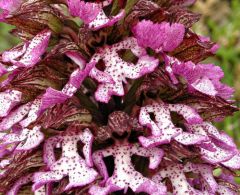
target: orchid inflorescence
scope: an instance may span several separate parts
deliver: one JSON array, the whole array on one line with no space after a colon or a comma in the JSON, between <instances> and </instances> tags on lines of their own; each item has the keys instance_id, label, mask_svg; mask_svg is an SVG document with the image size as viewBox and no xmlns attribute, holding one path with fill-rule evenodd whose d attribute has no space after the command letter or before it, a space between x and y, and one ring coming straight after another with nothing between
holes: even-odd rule
<instances>
[{"instance_id":1,"label":"orchid inflorescence","mask_svg":"<svg viewBox=\"0 0 240 195\"><path fill-rule=\"evenodd\" d=\"M205 37L198 35L191 30L192 25L199 20L199 15L187 9L195 0L115 0L95 1L73 0L0 0L0 21L17 27L10 32L21 39L21 43L9 50L1 52L0 60L0 193L9 195L34 193L38 195L53 194L87 194L94 195L121 194L186 195L239 195L239 187L234 180L240 167L240 153L231 137L216 128L213 124L238 111L232 99L234 90L220 81L224 75L220 67L213 64L206 64L202 61L215 54L219 46Z\"/></svg>"}]
</instances>

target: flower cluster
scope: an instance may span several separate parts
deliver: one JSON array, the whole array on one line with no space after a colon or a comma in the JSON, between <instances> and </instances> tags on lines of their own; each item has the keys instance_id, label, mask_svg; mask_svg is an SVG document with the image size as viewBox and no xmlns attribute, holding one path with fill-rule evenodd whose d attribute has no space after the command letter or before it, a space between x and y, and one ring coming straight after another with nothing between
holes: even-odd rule
<instances>
[{"instance_id":1,"label":"flower cluster","mask_svg":"<svg viewBox=\"0 0 240 195\"><path fill-rule=\"evenodd\" d=\"M96 1L74 0L0 0L0 21L16 27L11 33L21 39L21 43L11 49L0 53L0 193L11 195L33 193L38 195L53 194L87 194L94 195L146 193L152 195L206 195L210 194L229 195L239 195L239 186L233 181L240 167L240 152L231 137L216 128L212 123L223 119L238 110L231 99L234 90L220 81L224 75L220 67L213 64L205 64L201 61L216 53L218 45L192 31L191 26L199 20L199 15L187 10L196 0L114 0Z\"/></svg>"}]
</instances>

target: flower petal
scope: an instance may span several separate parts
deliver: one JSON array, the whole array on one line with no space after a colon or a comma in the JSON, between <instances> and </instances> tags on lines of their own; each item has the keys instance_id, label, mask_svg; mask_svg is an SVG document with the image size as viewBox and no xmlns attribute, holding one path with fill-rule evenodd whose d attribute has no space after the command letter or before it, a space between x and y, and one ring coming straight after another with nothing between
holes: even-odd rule
<instances>
[{"instance_id":1,"label":"flower petal","mask_svg":"<svg viewBox=\"0 0 240 195\"><path fill-rule=\"evenodd\" d=\"M60 91L54 89L50 87L48 89L47 87L45 94L42 96L41 101L41 105L39 109L39 113L41 109L41 111L43 111L52 106L53 106L58 103L62 103L68 99L69 97L69 96L65 94Z\"/></svg>"},{"instance_id":2,"label":"flower petal","mask_svg":"<svg viewBox=\"0 0 240 195\"><path fill-rule=\"evenodd\" d=\"M180 115L182 115L189 125L190 124L195 124L202 123L202 121L203 121L201 117L194 109L189 106L181 104L169 104L168 106L170 111L173 112L175 112L179 114Z\"/></svg>"},{"instance_id":3,"label":"flower petal","mask_svg":"<svg viewBox=\"0 0 240 195\"><path fill-rule=\"evenodd\" d=\"M40 128L40 126L36 126L32 129L28 129L26 128L19 131L21 132L14 133L10 133L4 136L2 140L3 142L3 144L7 144L18 143L16 150L28 150L32 149L36 147L43 141L44 137L43 133L41 133Z\"/></svg>"},{"instance_id":4,"label":"flower petal","mask_svg":"<svg viewBox=\"0 0 240 195\"><path fill-rule=\"evenodd\" d=\"M1 0L0 3L0 7L3 11L4 9L4 12L0 14L0 19L1 17L0 21L2 18L6 18L3 16L8 16L8 14L13 12L17 10L20 6L22 4L23 0Z\"/></svg>"},{"instance_id":5,"label":"flower petal","mask_svg":"<svg viewBox=\"0 0 240 195\"><path fill-rule=\"evenodd\" d=\"M54 149L61 141L61 137L55 136L53 137L52 137L46 140L44 144L44 153L43 158L45 163L47 164L48 168L50 168L50 166L56 162L55 153L54 154Z\"/></svg>"},{"instance_id":6,"label":"flower petal","mask_svg":"<svg viewBox=\"0 0 240 195\"><path fill-rule=\"evenodd\" d=\"M187 129L192 132L209 137L209 141L203 142L199 145L200 151L201 154L203 159L212 164L216 164L219 163L224 162L231 159L237 153L236 146L230 137L223 134L221 135L218 131L211 123L205 122L201 124L191 125L186 125Z\"/></svg>"},{"instance_id":7,"label":"flower petal","mask_svg":"<svg viewBox=\"0 0 240 195\"><path fill-rule=\"evenodd\" d=\"M46 109L51 107L57 104L65 102L68 99L74 95L77 90L81 85L81 84L88 75L92 69L94 65L94 63L88 63L85 68L86 69L82 70L79 68L76 70L71 74L69 82L66 84L62 90L63 91L59 91L52 88L51 87L47 88L45 93L40 99L40 104L36 113L38 115L39 115L45 111Z\"/></svg>"},{"instance_id":8,"label":"flower petal","mask_svg":"<svg viewBox=\"0 0 240 195\"><path fill-rule=\"evenodd\" d=\"M24 54L21 58L15 65L27 67L32 66L33 66L38 63L41 58L41 57L45 52L48 46L48 43L51 36L51 31L47 30L44 30L38 34L30 41L25 53Z\"/></svg>"},{"instance_id":9,"label":"flower petal","mask_svg":"<svg viewBox=\"0 0 240 195\"><path fill-rule=\"evenodd\" d=\"M20 122L20 124L23 128L26 127L36 120L39 115L39 110L41 103L40 105L41 101L40 103L40 98L36 98L31 104L30 111L29 109L28 115L25 119Z\"/></svg>"},{"instance_id":10,"label":"flower petal","mask_svg":"<svg viewBox=\"0 0 240 195\"><path fill-rule=\"evenodd\" d=\"M81 56L79 52L72 51L68 51L67 53L66 51L66 56L68 57L79 66L80 69L83 70L85 66L86 62L82 56Z\"/></svg>"},{"instance_id":11,"label":"flower petal","mask_svg":"<svg viewBox=\"0 0 240 195\"><path fill-rule=\"evenodd\" d=\"M96 19L97 15L99 14L101 10L100 6L96 3L91 3L82 1L74 0L69 0L67 1L68 3L69 10L71 14L71 15L80 17L84 22L88 24L89 23L95 19Z\"/></svg>"},{"instance_id":12,"label":"flower petal","mask_svg":"<svg viewBox=\"0 0 240 195\"><path fill-rule=\"evenodd\" d=\"M223 162L231 159L236 153L236 151L226 150L219 147L218 147L212 143L209 143L211 146L215 151L209 151L209 150L202 147L200 148L202 156L203 159L212 164L215 164Z\"/></svg>"},{"instance_id":13,"label":"flower petal","mask_svg":"<svg viewBox=\"0 0 240 195\"><path fill-rule=\"evenodd\" d=\"M22 93L20 91L14 90L7 90L4 92L0 92L0 117L4 117L7 116L12 109L14 107L21 101Z\"/></svg>"},{"instance_id":14,"label":"flower petal","mask_svg":"<svg viewBox=\"0 0 240 195\"><path fill-rule=\"evenodd\" d=\"M179 165L170 165L168 166L159 172L153 177L153 181L158 184L162 184L162 179L167 178L169 178L173 187L173 193L177 195L187 194L198 195L198 192L193 188L191 186L188 182L183 170L183 167Z\"/></svg>"},{"instance_id":15,"label":"flower petal","mask_svg":"<svg viewBox=\"0 0 240 195\"><path fill-rule=\"evenodd\" d=\"M95 180L97 173L95 170L87 166L87 164L91 164L90 154L91 150L92 139L92 135L89 130L86 130L82 133L74 134L63 136L59 136L51 138L50 137L50 141L47 141L44 147L44 160L48 163L49 171L43 172L39 172L34 175L34 182L33 189L34 191L43 185L54 181L58 181L67 175L68 175L69 179L69 184L66 186L65 191L73 187L83 186L88 184ZM59 143L61 143L62 151L62 155L60 159L56 161L55 160L54 147ZM77 143L81 140L85 144L83 150L84 155L87 156L85 160L78 154Z\"/></svg>"},{"instance_id":16,"label":"flower petal","mask_svg":"<svg viewBox=\"0 0 240 195\"><path fill-rule=\"evenodd\" d=\"M31 106L31 102L20 106L11 112L10 112L8 116L4 118L3 119L0 124L0 130L7 130L9 129L14 125L21 121L29 112Z\"/></svg>"},{"instance_id":17,"label":"flower petal","mask_svg":"<svg viewBox=\"0 0 240 195\"><path fill-rule=\"evenodd\" d=\"M22 46L23 45L19 46L18 46L8 51L4 51L2 55L2 61L4 62L8 62L15 63L17 58L21 57L26 51L28 46L28 43L26 43Z\"/></svg>"},{"instance_id":18,"label":"flower petal","mask_svg":"<svg viewBox=\"0 0 240 195\"><path fill-rule=\"evenodd\" d=\"M113 192L120 190L124 190L125 193L129 187L135 192L139 193L140 192L145 192L149 194L157 195L161 195L166 194L166 187L162 185L157 185L152 181L149 178L145 177L140 173L135 170L131 162L131 156L135 154L140 156L149 157L150 161L149 168L154 169L159 165L163 156L163 152L161 149L157 148L146 149L136 144L132 145L133 144L125 144L117 145L110 147L106 148L105 150L101 150L97 151L93 154L93 160L99 171L104 178L103 182L102 180L103 187L98 186L94 185L94 186L90 188L89 193L92 195L98 190L100 194L104 195ZM108 156L114 156L114 165L115 163L113 174L109 179L106 166L102 158Z\"/></svg>"},{"instance_id":19,"label":"flower petal","mask_svg":"<svg viewBox=\"0 0 240 195\"><path fill-rule=\"evenodd\" d=\"M240 162L239 164L240 160L240 152L238 152L238 153L231 158L231 159L221 163L223 165L231 169L237 170L240 169Z\"/></svg>"},{"instance_id":20,"label":"flower petal","mask_svg":"<svg viewBox=\"0 0 240 195\"><path fill-rule=\"evenodd\" d=\"M109 101L112 95L123 96L124 94L123 82L127 83L126 78L135 79L153 71L158 65L158 60L152 57L146 55L146 51L142 48L138 46L135 38L130 38L111 46L105 47L94 55L89 63L93 63L97 64L100 59L103 59L106 67L104 71L96 70L96 68L93 68L89 75L99 81L100 83L96 92L95 93L95 97L98 101L106 103ZM123 49L131 49L132 52L139 57L138 61L135 65L129 62L124 61L117 52ZM99 79L100 76L97 74L107 75L106 79Z\"/></svg>"},{"instance_id":21,"label":"flower petal","mask_svg":"<svg viewBox=\"0 0 240 195\"><path fill-rule=\"evenodd\" d=\"M215 194L215 193L217 189L218 185L213 176L212 169L210 166L203 164L197 164L187 163L186 165L178 164L170 164L160 170L157 174L153 176L153 181L160 184L164 179L169 178L171 182L173 191L173 194L179 195L186 194L192 195L205 194ZM190 172L198 174L201 176L203 186L200 187L203 189L196 189L191 185L190 181L192 181L184 174L188 172Z\"/></svg>"},{"instance_id":22,"label":"flower petal","mask_svg":"<svg viewBox=\"0 0 240 195\"><path fill-rule=\"evenodd\" d=\"M188 162L184 167L184 171L189 172L187 171L192 171L194 173L199 173L201 176L203 180L202 185L203 185L202 188L207 189L209 193L215 194L217 190L218 186L218 185L215 179L214 180L213 172L213 168L211 166L204 164L197 164Z\"/></svg>"},{"instance_id":23,"label":"flower petal","mask_svg":"<svg viewBox=\"0 0 240 195\"><path fill-rule=\"evenodd\" d=\"M115 16L111 16L109 17L104 13L103 8L108 5L111 4L112 0L107 0L101 3L96 3L80 1L81 2L74 0L68 0L68 5L71 15L76 16L77 16L84 21L84 23L88 25L90 29L96 30L100 29L104 27L111 26L115 23L117 22L125 16L125 11L121 10L119 14Z\"/></svg>"},{"instance_id":24,"label":"flower petal","mask_svg":"<svg viewBox=\"0 0 240 195\"><path fill-rule=\"evenodd\" d=\"M28 150L32 149L36 147L42 142L44 138L44 134L40 131L41 127L40 126L37 126L33 127L33 129L23 129L23 133L22 131L23 136L25 136L25 139L17 146L16 150Z\"/></svg>"},{"instance_id":25,"label":"flower petal","mask_svg":"<svg viewBox=\"0 0 240 195\"><path fill-rule=\"evenodd\" d=\"M148 105L144 107L142 107L139 116L139 120L140 124L149 127L152 131L152 135L157 136L163 135L164 133L164 129L168 128L169 130L167 135L170 136L169 138L177 136L181 130L180 129L175 127L171 120L170 113L170 112L167 105L161 104L151 104L153 105ZM155 116L155 120L156 122L153 121L150 116L150 113L153 113Z\"/></svg>"},{"instance_id":26,"label":"flower petal","mask_svg":"<svg viewBox=\"0 0 240 195\"><path fill-rule=\"evenodd\" d=\"M189 126L187 127L194 131L197 131L202 134L206 134L203 132L205 132L212 138L214 138L214 143L215 143L225 149L231 150L235 150L237 148L232 138L225 133L223 132L219 132L216 127L212 125L212 124L208 122L205 122L199 125L194 125L191 127Z\"/></svg>"},{"instance_id":27,"label":"flower petal","mask_svg":"<svg viewBox=\"0 0 240 195\"><path fill-rule=\"evenodd\" d=\"M189 87L211 96L217 96L221 97L225 99L231 98L234 91L232 88L222 83L221 82L222 77L223 79L224 74L221 68L212 64L194 64L194 63L190 61L186 62L182 62L172 57L165 55L164 57L167 65L166 66L166 70L169 72L170 76L174 82L174 83L178 83L175 80L176 76L180 76L184 78L188 83Z\"/></svg>"},{"instance_id":28,"label":"flower petal","mask_svg":"<svg viewBox=\"0 0 240 195\"><path fill-rule=\"evenodd\" d=\"M146 20L144 20L140 22L133 28L134 37L135 36L140 46L142 46L146 48L149 47L153 49L154 50L159 51L163 50L164 51L171 51L175 49L182 41L184 36L185 30L184 25L175 23L170 25L170 23L164 22L163 22L159 24L158 23L154 24L153 22Z\"/></svg>"},{"instance_id":29,"label":"flower petal","mask_svg":"<svg viewBox=\"0 0 240 195\"><path fill-rule=\"evenodd\" d=\"M203 121L201 118L193 109L188 106L180 104L161 104L153 103L155 104L145 106L141 108L139 116L139 121L141 125L146 126L151 129L152 136L146 137L140 136L139 139L140 142L143 146L148 147L156 146L162 144L168 143L174 138L175 140L179 139L180 142L184 142L187 145L194 142L200 142L206 139L204 136L199 135L193 135L185 133L181 136L182 129L175 127L173 123L171 118L170 111L175 112L184 117L189 124L195 124ZM150 116L151 112L155 116L155 120L152 120ZM182 140L181 137L189 138L189 140ZM180 135L179 138L176 137Z\"/></svg>"},{"instance_id":30,"label":"flower petal","mask_svg":"<svg viewBox=\"0 0 240 195\"><path fill-rule=\"evenodd\" d=\"M236 195L238 194L229 188L223 185L219 185L218 188L217 193L220 195Z\"/></svg>"},{"instance_id":31,"label":"flower petal","mask_svg":"<svg viewBox=\"0 0 240 195\"><path fill-rule=\"evenodd\" d=\"M198 134L194 134L186 132L182 132L182 133L175 137L174 139L178 142L184 145L193 145L203 143L201 142L206 141L209 139L207 138L209 137Z\"/></svg>"},{"instance_id":32,"label":"flower petal","mask_svg":"<svg viewBox=\"0 0 240 195\"><path fill-rule=\"evenodd\" d=\"M105 14L103 10L101 10L95 19L88 24L90 29L97 30L98 30L105 27L112 26L120 20L125 16L125 12L126 11L122 10L115 16L109 17L108 18Z\"/></svg>"}]
</instances>

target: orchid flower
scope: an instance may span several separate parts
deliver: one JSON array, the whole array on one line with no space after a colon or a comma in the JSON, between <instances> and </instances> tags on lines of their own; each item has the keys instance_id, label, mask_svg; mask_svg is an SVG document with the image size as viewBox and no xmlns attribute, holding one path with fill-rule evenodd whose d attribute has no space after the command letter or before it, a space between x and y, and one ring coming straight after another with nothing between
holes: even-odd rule
<instances>
[{"instance_id":1,"label":"orchid flower","mask_svg":"<svg viewBox=\"0 0 240 195\"><path fill-rule=\"evenodd\" d=\"M51 34L52 33L48 30L44 30L38 34L30 41L25 43L22 47L14 49L14 48L8 51L3 52L2 57L2 61L6 63L10 63L14 65L8 69L12 70L11 71L19 67L28 67L36 65L41 59L41 57L44 53L46 50ZM18 60L16 59L21 58Z\"/></svg>"},{"instance_id":2,"label":"orchid flower","mask_svg":"<svg viewBox=\"0 0 240 195\"><path fill-rule=\"evenodd\" d=\"M184 194L189 195L191 194L196 195L200 195L215 194L217 190L218 186L218 185L213 176L212 170L211 166L209 166L202 164L193 164L189 163L184 166L180 164L171 164L166 167L162 169L153 177L153 181L157 183L162 183L161 181L165 178L169 178L171 182L173 191L172 193L178 195ZM192 183L190 182L192 178L187 178L185 174L185 173L190 172L191 172L195 174L199 174L203 180L202 184L203 182L202 190L196 189L194 188ZM196 179L200 180L200 177Z\"/></svg>"},{"instance_id":3,"label":"orchid flower","mask_svg":"<svg viewBox=\"0 0 240 195\"><path fill-rule=\"evenodd\" d=\"M159 24L158 23L154 24L153 22L146 20L144 20L140 22L132 29L134 35L137 40L139 45L145 48L149 47L157 52L163 51L167 52L172 51L182 42L184 36L185 30L184 25L175 23L176 24L172 24L164 22L163 22Z\"/></svg>"},{"instance_id":4,"label":"orchid flower","mask_svg":"<svg viewBox=\"0 0 240 195\"><path fill-rule=\"evenodd\" d=\"M79 0L68 0L68 4L69 10L72 16L79 17L90 29L94 30L98 30L105 27L111 26L123 18L125 14L125 10L121 10L119 14L115 16L111 16L109 17L104 13L103 8L111 4L113 0L106 0L102 2L98 3L86 2L83 0L77 1Z\"/></svg>"},{"instance_id":5,"label":"orchid flower","mask_svg":"<svg viewBox=\"0 0 240 195\"><path fill-rule=\"evenodd\" d=\"M99 171L104 178L102 182L104 185L104 187L97 186L93 186L90 190L91 195L98 193L102 195L106 195L112 192L124 189L124 192L126 192L129 186L134 192L145 192L151 194L158 195L165 194L166 190L164 186L158 186L153 182L149 179L145 177L140 173L135 170L131 162L131 156L135 154L140 156L149 157L150 162L149 167L151 169L155 169L159 164L161 160L163 155L163 151L161 149L155 148L148 150L138 145L133 145L126 143L127 144L116 145L103 150L96 151L93 155L93 160ZM110 178L108 175L106 166L104 163L103 158L109 156L114 156L114 162L115 166L113 175Z\"/></svg>"},{"instance_id":6,"label":"orchid flower","mask_svg":"<svg viewBox=\"0 0 240 195\"><path fill-rule=\"evenodd\" d=\"M22 0L1 0L0 3L0 7L3 11L0 15L0 20L4 20L7 16L8 18L8 15L14 12L18 9L19 9L19 8L23 2Z\"/></svg>"},{"instance_id":7,"label":"orchid flower","mask_svg":"<svg viewBox=\"0 0 240 195\"><path fill-rule=\"evenodd\" d=\"M178 83L179 82L176 77L180 77L184 78L187 82L189 86L189 90L196 90L201 92L202 93L212 96L217 96L221 97L225 99L229 99L232 95L234 91L233 89L224 84L220 82L224 75L224 74L221 68L212 64L197 64L197 65L190 61L184 63L174 58L167 56L165 56L166 60L167 71L168 71L170 76L174 83Z\"/></svg>"},{"instance_id":8,"label":"orchid flower","mask_svg":"<svg viewBox=\"0 0 240 195\"><path fill-rule=\"evenodd\" d=\"M108 103L112 95L123 96L124 94L123 82L127 84L127 78L136 79L146 74L154 71L158 64L158 60L154 58L147 55L145 50L137 45L136 39L132 37L108 47L102 48L99 52L95 53L90 62L91 63L97 64L99 60L103 60L105 64L105 70L101 71L95 67L91 70L90 75L93 78L97 80L100 84L95 94L95 99L101 102ZM139 58L136 64L130 63L123 60L118 54L119 51L124 49L129 49ZM102 75L108 75L105 77Z\"/></svg>"},{"instance_id":9,"label":"orchid flower","mask_svg":"<svg viewBox=\"0 0 240 195\"><path fill-rule=\"evenodd\" d=\"M44 160L48 167L49 171L43 172L39 172L35 173L34 178L34 182L33 189L34 191L38 189L47 183L61 180L64 176L69 176L69 183L66 187L65 190L72 188L72 187L83 186L88 184L95 180L97 173L94 169L92 169L91 149L93 137L90 131L87 128L83 133L74 134L70 133L70 135L62 136L58 136L50 138L45 144L44 149ZM54 149L59 143L62 148L62 155L60 159L56 160L55 156ZM80 141L84 143L83 151L84 157L85 155L85 160L80 156L77 150L77 142Z\"/></svg>"},{"instance_id":10,"label":"orchid flower","mask_svg":"<svg viewBox=\"0 0 240 195\"><path fill-rule=\"evenodd\" d=\"M171 120L170 112L176 112L184 117L188 124L196 124L202 122L201 118L192 108L185 105L177 104L169 104L169 105L161 103L156 103L142 107L139 116L139 121L141 125L146 126L151 129L151 136L147 137L140 136L139 139L140 143L145 147L149 147L156 146L162 144L169 143L173 139L187 145L199 143L207 138L201 135L200 135L183 132L181 128L175 127ZM150 113L153 113L155 116L155 120L151 120Z\"/></svg>"},{"instance_id":11,"label":"orchid flower","mask_svg":"<svg viewBox=\"0 0 240 195\"><path fill-rule=\"evenodd\" d=\"M232 163L239 158L239 153L236 146L233 141L232 138L223 132L219 133L219 132L212 124L204 122L203 124L189 125L187 125L187 128L191 131L202 135L207 136L210 138L208 141L203 142L199 145L200 151L201 154L203 159L213 164L220 163L225 163L227 167L231 168L231 164L232 165L234 169L235 166L239 167L239 165L236 165Z\"/></svg>"},{"instance_id":12,"label":"orchid flower","mask_svg":"<svg viewBox=\"0 0 240 195\"><path fill-rule=\"evenodd\" d=\"M21 40L17 46L2 52L0 56L0 194L16 195L29 194L43 195L58 194L83 194L100 195L117 194L184 195L238 195L240 188L234 180L240 168L240 152L233 139L223 131L219 131L213 124L238 111L232 99L234 90L222 82L224 75L221 68L213 64L204 64L202 61L215 54L219 46L208 38L195 33L191 28L199 19L200 15L188 10L188 6L194 5L195 0L171 0L167 1L139 0L130 1L124 0L105 0L101 1L75 0L47 0L41 1L23 0L0 0L0 21L16 27L10 32Z\"/></svg>"},{"instance_id":13,"label":"orchid flower","mask_svg":"<svg viewBox=\"0 0 240 195\"><path fill-rule=\"evenodd\" d=\"M7 195L17 195L19 191L22 186L27 184L31 182L32 182L33 178L33 176L34 175L30 174L29 175L21 177L22 178L18 179L10 191L7 192ZM34 194L35 195L50 195L49 191L48 193L48 189L49 187L47 186L42 186L42 187L35 191Z\"/></svg>"}]
</instances>

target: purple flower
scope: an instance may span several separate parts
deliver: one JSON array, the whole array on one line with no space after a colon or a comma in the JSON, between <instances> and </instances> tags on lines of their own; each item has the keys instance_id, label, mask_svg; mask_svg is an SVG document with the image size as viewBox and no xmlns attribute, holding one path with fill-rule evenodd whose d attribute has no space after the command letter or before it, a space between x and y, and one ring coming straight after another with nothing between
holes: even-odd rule
<instances>
[{"instance_id":1,"label":"purple flower","mask_svg":"<svg viewBox=\"0 0 240 195\"><path fill-rule=\"evenodd\" d=\"M78 68L71 74L70 79L68 82L61 91L56 90L50 87L46 89L46 92L41 96L37 98L32 102L28 115L28 117L21 122L21 126L25 127L34 122L37 120L38 116L40 116L46 109L51 107L57 104L65 102L67 99L71 98L80 86L83 81L88 75L89 73L92 69L94 65L93 63L87 64L85 68L83 69L85 65L85 61L76 53L71 53L71 54L70 58L74 57L74 59L78 64L79 68Z\"/></svg>"},{"instance_id":2,"label":"purple flower","mask_svg":"<svg viewBox=\"0 0 240 195\"><path fill-rule=\"evenodd\" d=\"M0 92L0 108L1 106L0 112L0 116L3 117L7 116L14 106L15 106L20 102L22 94L20 91L14 90L7 90L3 92Z\"/></svg>"},{"instance_id":3,"label":"purple flower","mask_svg":"<svg viewBox=\"0 0 240 195\"><path fill-rule=\"evenodd\" d=\"M134 192L145 192L151 194L157 195L166 194L166 190L165 186L161 185L157 185L150 179L145 177L140 173L136 171L131 161L131 156L135 155L147 157L149 158L149 169L154 169L158 167L164 154L162 149L157 148L147 149L136 144L131 144L127 142L127 137L120 141L115 138L115 145L109 147L103 150L99 150L93 153L93 161L103 178L103 181L101 181L101 186L92 186L89 192L92 195L98 193L102 195L106 195L112 192L120 190L124 190L125 194L130 187ZM115 134L122 135L120 128L125 127L126 133L129 128L129 122L130 118L119 111L118 113L112 113L109 118L108 123L110 134L117 133ZM102 158L112 156L114 157L114 169L113 176L109 177L105 163ZM112 126L112 121L116 121L116 124L114 128Z\"/></svg>"},{"instance_id":4,"label":"purple flower","mask_svg":"<svg viewBox=\"0 0 240 195\"><path fill-rule=\"evenodd\" d=\"M202 121L201 117L190 107L183 105L178 104L174 105L166 104L162 103L158 104L157 102L153 104L142 107L139 116L139 121L141 125L146 126L151 129L151 136L147 137L139 137L140 143L145 147L149 147L156 146L162 144L169 143L173 139L180 142L180 143L188 145L189 144L195 144L200 142L206 139L206 137L200 135L183 132L181 128L175 127L171 120L170 112L175 112L183 116L186 121L190 124L194 124L201 123ZM151 120L150 113L154 114L155 120Z\"/></svg>"},{"instance_id":5,"label":"purple flower","mask_svg":"<svg viewBox=\"0 0 240 195\"><path fill-rule=\"evenodd\" d=\"M153 22L145 20L144 20L140 22L133 28L133 33L137 40L139 45L146 48L149 47L154 50L158 52L163 51L167 52L172 51L182 42L184 36L185 30L184 25L175 23L173 24L163 22L159 24L158 23L154 24Z\"/></svg>"},{"instance_id":6,"label":"purple flower","mask_svg":"<svg viewBox=\"0 0 240 195\"><path fill-rule=\"evenodd\" d=\"M0 21L5 19L5 17L6 17L10 14L18 9L23 2L22 0L1 0L0 3L0 7L3 11L0 15Z\"/></svg>"},{"instance_id":7,"label":"purple flower","mask_svg":"<svg viewBox=\"0 0 240 195\"><path fill-rule=\"evenodd\" d=\"M25 176L24 176L19 179L14 185L11 189L12 190L8 191L7 195L17 195L20 187L21 187L26 184L31 182L32 180L32 174L29 175Z\"/></svg>"},{"instance_id":8,"label":"purple flower","mask_svg":"<svg viewBox=\"0 0 240 195\"><path fill-rule=\"evenodd\" d=\"M93 137L91 133L88 129L80 133L71 132L70 128L68 135L60 136L53 137L46 141L44 148L44 160L49 170L48 171L40 172L35 173L34 177L34 181L33 190L37 190L45 184L52 182L61 180L63 177L68 176L69 178L69 183L65 189L67 190L73 187L83 186L88 184L95 180L97 173L92 167L91 150L92 145ZM60 159L56 161L54 150L54 148L60 144L62 148L62 155ZM77 142L81 140L84 144L83 153L85 160L78 154L77 147Z\"/></svg>"},{"instance_id":9,"label":"purple flower","mask_svg":"<svg viewBox=\"0 0 240 195\"><path fill-rule=\"evenodd\" d=\"M153 181L161 184L162 179L169 178L171 181L172 186L173 190L173 193L177 195L186 194L195 194L193 195L202 194L215 194L216 191L218 187L218 185L214 178L212 174L212 167L207 165L201 164L197 164L187 163L186 165L176 164L170 164L166 166L166 167L162 169L153 177ZM189 178L186 177L185 173L189 172L187 173L191 172L194 174L199 174L200 178L196 178L200 181L202 178L202 183L201 190L194 188L194 183L193 179Z\"/></svg>"},{"instance_id":10,"label":"purple flower","mask_svg":"<svg viewBox=\"0 0 240 195\"><path fill-rule=\"evenodd\" d=\"M100 3L95 3L87 2L80 0L81 1L75 0L68 0L68 5L71 15L79 17L86 24L87 24L90 29L97 30L106 27L111 26L123 18L125 14L125 10L121 10L119 14L115 16L109 17L104 13L103 8L111 4L113 0L106 0Z\"/></svg>"},{"instance_id":11,"label":"purple flower","mask_svg":"<svg viewBox=\"0 0 240 195\"><path fill-rule=\"evenodd\" d=\"M120 96L124 96L124 90L123 83L127 83L127 78L132 79L136 79L148 73L153 72L158 65L158 60L154 58L147 55L145 49L139 47L137 43L135 38L129 38L112 46L106 47L103 49L99 50L99 52L95 53L90 62L96 64L102 59L105 64L105 70L103 71L98 70L96 67L91 70L90 75L93 78L97 80L100 84L95 94L96 100L101 102L108 103L112 95ZM129 49L139 58L136 64L130 63L125 61L119 56L118 52L124 49Z\"/></svg>"},{"instance_id":12,"label":"purple flower","mask_svg":"<svg viewBox=\"0 0 240 195\"><path fill-rule=\"evenodd\" d=\"M13 67L11 67L11 71L18 67L28 67L33 66L38 63L41 59L41 56L45 53L47 46L48 48L48 44L51 34L52 33L48 30L44 30L35 36L30 42L26 42L22 47L14 49L14 48L8 51L2 53L2 61L5 62L12 63ZM18 61L17 58L21 58Z\"/></svg>"},{"instance_id":13,"label":"purple flower","mask_svg":"<svg viewBox=\"0 0 240 195\"><path fill-rule=\"evenodd\" d=\"M223 132L219 133L219 132L214 126L209 123L204 122L206 123L194 125L187 125L187 128L192 132L197 133L201 135L208 136L210 139L205 142L203 142L199 144L200 152L202 156L203 159L212 164L221 163L227 162L226 163L227 166L231 168L231 160L235 161L238 157L238 151L236 146L231 138ZM236 166L232 164L233 168Z\"/></svg>"},{"instance_id":14,"label":"purple flower","mask_svg":"<svg viewBox=\"0 0 240 195\"><path fill-rule=\"evenodd\" d=\"M27 194L31 192L39 195L50 194L94 194L107 195L112 193L123 194L147 193L153 195L181 194L192 195L206 194L237 195L240 187L234 182L235 172L239 170L240 152L231 137L216 128L213 123L239 110L231 99L234 90L220 81L225 77L221 68L212 64L203 64L201 61L214 54L218 50L218 45L192 31L191 26L199 19L199 15L187 10L187 6L192 5L195 0L180 0L158 1L145 0L133 1L118 0L94 1L75 0L43 1L0 1L1 20L17 27L11 32L23 42L0 54L0 194ZM219 175L215 174L215 170L220 170Z\"/></svg>"},{"instance_id":15,"label":"purple flower","mask_svg":"<svg viewBox=\"0 0 240 195\"><path fill-rule=\"evenodd\" d=\"M131 162L131 156L135 154L140 156L149 157L150 162L149 167L151 169L155 169L159 164L163 155L162 150L157 148L153 148L149 150L145 148L141 147L137 145L133 145L126 143L127 144L116 145L112 147L106 148L108 149L98 151L93 154L93 160L99 171L105 179L101 182L104 184L104 187L97 186L93 186L90 190L91 195L98 193L103 195L108 194L115 191L122 190L127 191L128 187L132 189L135 192L144 192L155 195L160 195L166 193L166 188L160 184L159 186L149 179L145 177L140 173L135 170ZM104 163L103 158L109 156L114 156L115 167L113 175L109 179L106 167Z\"/></svg>"},{"instance_id":16,"label":"purple flower","mask_svg":"<svg viewBox=\"0 0 240 195\"><path fill-rule=\"evenodd\" d=\"M1 145L5 145L12 144L16 143L16 147L15 150L28 150L36 147L43 141L44 137L43 133L41 133L40 128L41 127L37 126L32 129L28 129L26 128L21 130L17 130L17 132L6 134L8 135L3 136L3 138L1 138L2 142ZM21 132L18 132L19 131Z\"/></svg>"},{"instance_id":17,"label":"purple flower","mask_svg":"<svg viewBox=\"0 0 240 195\"><path fill-rule=\"evenodd\" d=\"M222 77L223 79L224 74L221 68L212 64L195 64L192 62L182 62L174 58L167 56L165 56L167 65L166 69L169 73L174 83L178 83L178 81L176 77L183 77L187 82L189 86L189 90L196 90L208 95L213 96L218 96L227 99L231 98L234 91L233 89L226 85L222 83L221 82Z\"/></svg>"},{"instance_id":18,"label":"purple flower","mask_svg":"<svg viewBox=\"0 0 240 195\"><path fill-rule=\"evenodd\" d=\"M9 66L4 67L2 64L1 69L1 76L9 72L11 73L9 74L7 79L0 84L1 88L9 84L13 78L17 76L19 74L19 70L18 69L22 67L24 68L28 68L36 65L41 59L41 57L45 52L48 46L49 38L50 40L51 32L48 30L44 30L38 34L30 41L22 45L20 45L8 51L3 52L2 55L2 63L12 64Z\"/></svg>"}]
</instances>

